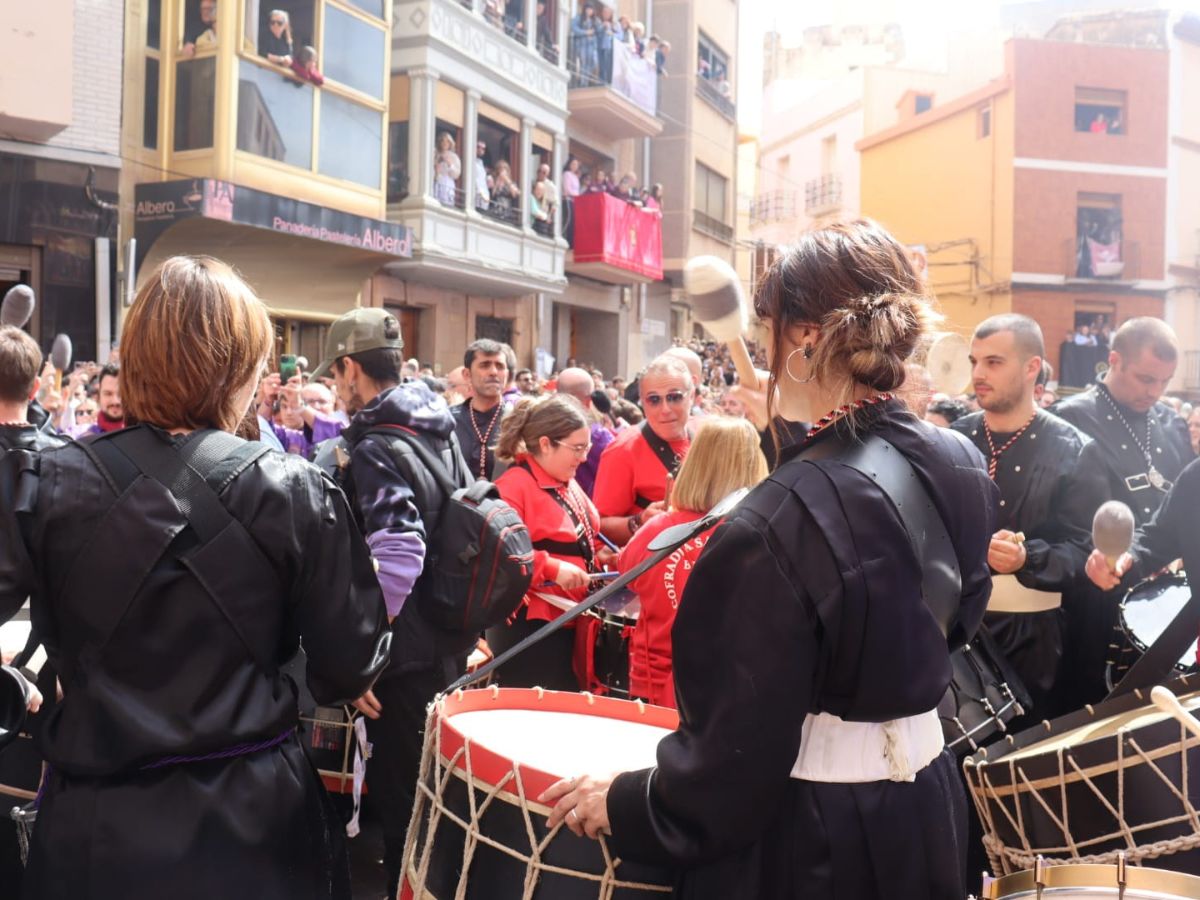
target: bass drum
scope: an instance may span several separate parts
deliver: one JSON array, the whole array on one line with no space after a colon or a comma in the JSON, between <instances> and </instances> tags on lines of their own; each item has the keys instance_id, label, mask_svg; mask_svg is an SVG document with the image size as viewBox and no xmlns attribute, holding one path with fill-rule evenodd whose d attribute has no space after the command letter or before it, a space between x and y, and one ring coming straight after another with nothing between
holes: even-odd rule
<instances>
[{"instance_id":1,"label":"bass drum","mask_svg":"<svg viewBox=\"0 0 1200 900\"><path fill-rule=\"evenodd\" d=\"M1113 865L1062 865L1044 867L986 881L982 894L983 900L1035 900L1045 897L1067 900L1098 900L1122 897L1126 900L1200 900L1200 878L1160 869Z\"/></svg>"},{"instance_id":2,"label":"bass drum","mask_svg":"<svg viewBox=\"0 0 1200 900\"><path fill-rule=\"evenodd\" d=\"M1111 652L1106 672L1106 682L1110 691L1116 687L1130 668L1162 634L1191 598L1191 590L1185 575L1167 573L1149 577L1128 591L1119 608L1119 633L1110 647ZM1174 670L1180 674L1197 672L1197 642L1193 641L1175 665Z\"/></svg>"},{"instance_id":3,"label":"bass drum","mask_svg":"<svg viewBox=\"0 0 1200 900\"><path fill-rule=\"evenodd\" d=\"M1196 805L1196 772L1200 770L1200 741L1173 718L1148 703L1149 693L1137 691L1037 726L977 752L964 763L967 784L984 830L983 842L996 874L1011 874L1034 867L1040 856L1046 864L1073 863L1115 864L1123 853L1131 866L1147 862L1169 870L1200 876L1200 813ZM1186 675L1168 684L1187 710L1200 710L1200 678Z\"/></svg>"}]
</instances>

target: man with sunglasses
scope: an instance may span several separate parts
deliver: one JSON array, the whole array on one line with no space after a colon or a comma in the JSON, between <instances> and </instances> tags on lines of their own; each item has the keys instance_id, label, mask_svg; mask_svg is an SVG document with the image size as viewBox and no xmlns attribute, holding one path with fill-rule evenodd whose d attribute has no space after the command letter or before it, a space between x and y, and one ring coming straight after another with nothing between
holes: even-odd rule
<instances>
[{"instance_id":1,"label":"man with sunglasses","mask_svg":"<svg viewBox=\"0 0 1200 900\"><path fill-rule=\"evenodd\" d=\"M600 514L602 533L618 545L624 545L644 522L665 508L670 482L689 449L691 437L689 422L695 391L692 375L680 359L664 354L650 364L640 379L640 399L646 418L642 426L624 430L601 456L592 498Z\"/></svg>"}]
</instances>

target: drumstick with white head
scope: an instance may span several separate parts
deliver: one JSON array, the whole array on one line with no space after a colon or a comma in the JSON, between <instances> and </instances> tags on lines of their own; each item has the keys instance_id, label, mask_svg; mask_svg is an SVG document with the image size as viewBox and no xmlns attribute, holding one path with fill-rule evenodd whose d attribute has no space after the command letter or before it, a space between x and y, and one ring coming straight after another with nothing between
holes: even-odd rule
<instances>
[{"instance_id":1,"label":"drumstick with white head","mask_svg":"<svg viewBox=\"0 0 1200 900\"><path fill-rule=\"evenodd\" d=\"M1182 704L1174 693L1165 686L1157 685L1151 691L1151 700L1157 708L1173 717L1196 737L1200 737L1200 723Z\"/></svg>"},{"instance_id":2,"label":"drumstick with white head","mask_svg":"<svg viewBox=\"0 0 1200 900\"><path fill-rule=\"evenodd\" d=\"M1119 501L1113 500L1105 503L1097 510L1093 522L1093 544L1104 556L1110 570L1115 573L1118 561L1122 555L1128 552L1133 542L1135 522L1131 509L1125 504Z\"/></svg>"},{"instance_id":3,"label":"drumstick with white head","mask_svg":"<svg viewBox=\"0 0 1200 900\"><path fill-rule=\"evenodd\" d=\"M746 298L739 276L726 260L713 256L700 256L690 259L683 272L684 284L695 318L702 323L717 341L726 344L742 385L755 391L759 388L758 376L743 338L749 324Z\"/></svg>"}]
</instances>

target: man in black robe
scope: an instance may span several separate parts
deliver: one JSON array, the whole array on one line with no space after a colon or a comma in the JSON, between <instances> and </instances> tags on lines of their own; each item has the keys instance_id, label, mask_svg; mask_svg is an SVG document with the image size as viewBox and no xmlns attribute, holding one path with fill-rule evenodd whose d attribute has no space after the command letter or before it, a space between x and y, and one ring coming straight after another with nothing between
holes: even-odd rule
<instances>
[{"instance_id":1,"label":"man in black robe","mask_svg":"<svg viewBox=\"0 0 1200 900\"><path fill-rule=\"evenodd\" d=\"M967 435L988 461L990 474L1000 490L999 529L993 536L987 557L995 579L986 624L1033 698L1035 718L1053 717L1071 706L1056 688L1066 626L1061 596L1071 591L1090 551L1090 526L1093 510L1104 498L1104 485L1079 461L1089 439L1073 426L1037 408L1035 389L1043 366L1044 342L1040 327L1029 317L1014 314L990 317L976 329L971 346L974 388L982 411L960 418L951 427Z\"/></svg>"},{"instance_id":2,"label":"man in black robe","mask_svg":"<svg viewBox=\"0 0 1200 900\"><path fill-rule=\"evenodd\" d=\"M1130 507L1139 526L1150 521L1185 466L1194 458L1186 423L1167 405L1158 401L1175 374L1179 355L1177 339L1170 327L1157 318L1143 317L1129 320L1114 334L1108 369L1102 380L1083 392L1058 403L1051 411L1094 439L1086 465L1100 470L1107 483L1107 499L1118 499ZM1090 703L1105 696L1104 672L1110 656L1109 645L1123 640L1113 634L1122 592L1116 590L1102 595L1084 581L1074 600L1088 614L1074 617L1067 657L1072 677L1078 681L1077 699Z\"/></svg>"}]
</instances>

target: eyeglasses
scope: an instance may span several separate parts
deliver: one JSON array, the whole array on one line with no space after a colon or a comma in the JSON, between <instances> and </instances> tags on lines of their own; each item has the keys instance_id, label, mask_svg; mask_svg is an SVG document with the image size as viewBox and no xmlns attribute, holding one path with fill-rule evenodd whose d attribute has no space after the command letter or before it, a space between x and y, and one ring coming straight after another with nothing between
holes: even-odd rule
<instances>
[{"instance_id":1,"label":"eyeglasses","mask_svg":"<svg viewBox=\"0 0 1200 900\"><path fill-rule=\"evenodd\" d=\"M286 24L284 20L280 19L270 19L270 25L282 25Z\"/></svg>"},{"instance_id":2,"label":"eyeglasses","mask_svg":"<svg viewBox=\"0 0 1200 900\"><path fill-rule=\"evenodd\" d=\"M557 440L553 442L558 446L567 448L577 456L582 457L586 457L592 447L591 443L581 445L569 444Z\"/></svg>"},{"instance_id":3,"label":"eyeglasses","mask_svg":"<svg viewBox=\"0 0 1200 900\"><path fill-rule=\"evenodd\" d=\"M671 391L664 396L654 395L648 395L642 399L645 405L651 407L657 407L664 402L671 406L680 406L689 398L689 394L678 391Z\"/></svg>"}]
</instances>

